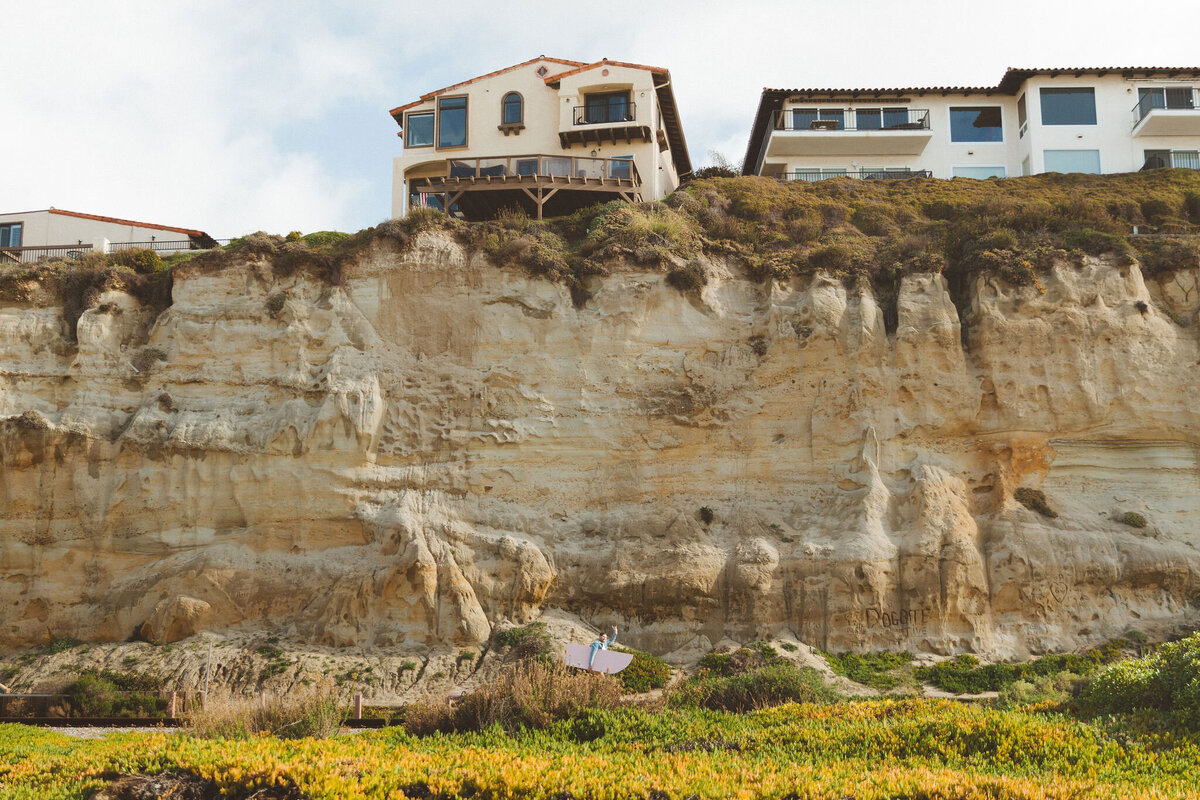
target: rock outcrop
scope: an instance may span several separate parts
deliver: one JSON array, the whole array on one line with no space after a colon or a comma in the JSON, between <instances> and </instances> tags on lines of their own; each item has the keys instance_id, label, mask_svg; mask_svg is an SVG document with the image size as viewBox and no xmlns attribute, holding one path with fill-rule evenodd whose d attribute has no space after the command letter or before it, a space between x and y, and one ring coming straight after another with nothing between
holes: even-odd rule
<instances>
[{"instance_id":1,"label":"rock outcrop","mask_svg":"<svg viewBox=\"0 0 1200 800\"><path fill-rule=\"evenodd\" d=\"M128 295L109 291L68 331L60 309L44 300L0 306L0 647L13 648L64 637L118 642L137 630L148 639L170 642L203 631L260 631L313 645L421 649L482 645L497 624L523 624L551 611L590 624L620 624L626 642L656 652L701 652L711 643L789 635L826 650L881 648L1012 657L1091 644L1130 629L1159 632L1200 618L1200 291L1195 269L1148 283L1137 267L1099 258L1057 266L1035 286L1017 288L983 275L952 293L940 274L909 274L900 285L894 331L871 290L821 275L789 282L756 283L723 262L705 262L709 282L700 292L680 293L657 272L629 267L590 280L588 301L577 309L566 287L469 257L450 238L428 233L404 254L378 244L345 268L340 287L298 272L281 278L264 262L177 268L171 306L157 317ZM1041 489L1056 517L1043 516L1013 500L1017 487ZM1149 520L1143 529L1119 521L1130 510Z\"/></svg>"}]
</instances>

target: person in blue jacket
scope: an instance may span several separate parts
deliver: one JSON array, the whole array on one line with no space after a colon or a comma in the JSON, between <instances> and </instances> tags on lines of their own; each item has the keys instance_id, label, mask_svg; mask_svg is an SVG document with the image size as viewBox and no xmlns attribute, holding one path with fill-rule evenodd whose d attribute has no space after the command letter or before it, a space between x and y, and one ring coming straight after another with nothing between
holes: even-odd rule
<instances>
[{"instance_id":1,"label":"person in blue jacket","mask_svg":"<svg viewBox=\"0 0 1200 800\"><path fill-rule=\"evenodd\" d=\"M590 645L591 649L589 660L589 670L591 669L598 651L603 650L607 650L610 645L615 643L618 633L618 628L614 625L612 628L613 633L611 639L607 635L603 633Z\"/></svg>"}]
</instances>

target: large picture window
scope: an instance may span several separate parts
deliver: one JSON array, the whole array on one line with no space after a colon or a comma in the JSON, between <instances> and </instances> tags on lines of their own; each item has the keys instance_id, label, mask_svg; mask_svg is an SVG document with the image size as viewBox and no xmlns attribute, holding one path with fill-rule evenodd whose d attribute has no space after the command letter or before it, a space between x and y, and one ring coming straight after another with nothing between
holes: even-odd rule
<instances>
[{"instance_id":1,"label":"large picture window","mask_svg":"<svg viewBox=\"0 0 1200 800\"><path fill-rule=\"evenodd\" d=\"M999 142L1003 141L1002 128L1002 115L1000 106L988 106L984 107L954 107L950 109L951 142Z\"/></svg>"},{"instance_id":2,"label":"large picture window","mask_svg":"<svg viewBox=\"0 0 1200 800\"><path fill-rule=\"evenodd\" d=\"M1040 88L1041 125L1095 125L1097 121L1094 88Z\"/></svg>"},{"instance_id":3,"label":"large picture window","mask_svg":"<svg viewBox=\"0 0 1200 800\"><path fill-rule=\"evenodd\" d=\"M414 113L407 116L406 147L415 147L432 146L434 142L434 115L432 111L427 113Z\"/></svg>"},{"instance_id":4,"label":"large picture window","mask_svg":"<svg viewBox=\"0 0 1200 800\"><path fill-rule=\"evenodd\" d=\"M11 223L9 224L0 224L0 247L21 247L23 223Z\"/></svg>"},{"instance_id":5,"label":"large picture window","mask_svg":"<svg viewBox=\"0 0 1200 800\"><path fill-rule=\"evenodd\" d=\"M438 105L438 147L443 148L467 146L467 98L463 97L439 98Z\"/></svg>"},{"instance_id":6,"label":"large picture window","mask_svg":"<svg viewBox=\"0 0 1200 800\"><path fill-rule=\"evenodd\" d=\"M983 179L992 178L1002 178L1006 177L1006 170L1004 166L952 166L952 177L959 178Z\"/></svg>"},{"instance_id":7,"label":"large picture window","mask_svg":"<svg viewBox=\"0 0 1200 800\"><path fill-rule=\"evenodd\" d=\"M1045 150L1044 155L1044 172L1100 174L1101 170L1099 150Z\"/></svg>"}]
</instances>

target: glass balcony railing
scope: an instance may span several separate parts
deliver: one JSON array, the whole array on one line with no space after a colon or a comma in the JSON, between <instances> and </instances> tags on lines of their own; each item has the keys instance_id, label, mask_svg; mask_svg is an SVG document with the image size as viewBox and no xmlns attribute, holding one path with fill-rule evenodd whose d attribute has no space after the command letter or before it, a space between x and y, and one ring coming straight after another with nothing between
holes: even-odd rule
<instances>
[{"instance_id":1,"label":"glass balcony railing","mask_svg":"<svg viewBox=\"0 0 1200 800\"><path fill-rule=\"evenodd\" d=\"M1135 126L1156 110L1193 111L1200 109L1200 90L1187 87L1168 87L1160 89L1146 90L1142 92L1138 102L1132 110L1134 118L1133 122Z\"/></svg>"},{"instance_id":2,"label":"glass balcony railing","mask_svg":"<svg viewBox=\"0 0 1200 800\"><path fill-rule=\"evenodd\" d=\"M446 164L446 178L451 179L474 179L478 180L546 177L555 178L575 178L625 182L640 186L640 176L632 159L575 157L543 155L526 155L503 157L463 159L447 159Z\"/></svg>"}]
</instances>

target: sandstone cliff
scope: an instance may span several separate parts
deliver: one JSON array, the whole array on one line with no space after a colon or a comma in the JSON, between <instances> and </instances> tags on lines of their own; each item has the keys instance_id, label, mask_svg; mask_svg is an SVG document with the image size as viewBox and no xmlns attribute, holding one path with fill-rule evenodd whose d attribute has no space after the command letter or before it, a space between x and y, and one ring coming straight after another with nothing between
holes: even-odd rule
<instances>
[{"instance_id":1,"label":"sandstone cliff","mask_svg":"<svg viewBox=\"0 0 1200 800\"><path fill-rule=\"evenodd\" d=\"M1153 281L1109 256L1056 265L1028 287L980 274L954 297L941 274L909 274L900 284L894 333L871 289L821 275L765 282L748 278L731 259L703 258L704 289L681 294L658 271L628 266L589 280L590 299L578 309L564 286L469 255L447 235L431 233L403 252L380 241L347 265L338 287L300 271L286 278L254 256L216 270L183 265L175 272L172 304L159 315L124 292L108 292L78 319L76 343L57 303L31 287L26 301L0 306L0 649L66 637L119 642L135 631L169 642L203 631L273 634L301 644L422 650L483 644L495 626L550 616L624 628L625 642L657 653L696 654L725 638L743 641L786 635L829 650L881 648L1012 657L1094 643L1131 628L1158 633L1200 619L1200 269L1179 270ZM1046 517L1013 500L1018 487L1040 488L1057 517ZM1142 529L1118 521L1131 510L1149 521Z\"/></svg>"}]
</instances>

